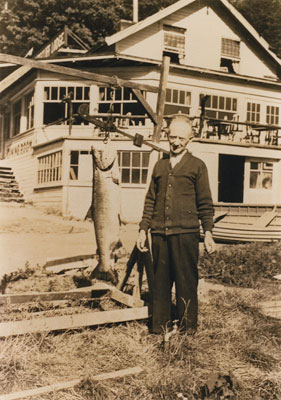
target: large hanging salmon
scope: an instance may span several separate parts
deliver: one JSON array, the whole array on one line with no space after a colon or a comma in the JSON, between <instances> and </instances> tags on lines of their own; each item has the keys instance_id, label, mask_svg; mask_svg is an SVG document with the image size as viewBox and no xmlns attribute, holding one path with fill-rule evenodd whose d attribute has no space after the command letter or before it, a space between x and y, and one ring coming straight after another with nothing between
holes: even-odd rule
<instances>
[{"instance_id":1,"label":"large hanging salmon","mask_svg":"<svg viewBox=\"0 0 281 400\"><path fill-rule=\"evenodd\" d=\"M118 280L117 272L113 269L114 262L116 257L116 250L121 247L121 243L119 235L120 225L120 206L121 202L120 191L120 176L117 157L117 153L111 142L109 141L100 144L92 150L93 162L93 185L92 208L92 217L94 224L97 246L97 252L99 256L99 262L92 274L90 278L96 278L112 282L113 284L117 284Z\"/></svg>"}]
</instances>

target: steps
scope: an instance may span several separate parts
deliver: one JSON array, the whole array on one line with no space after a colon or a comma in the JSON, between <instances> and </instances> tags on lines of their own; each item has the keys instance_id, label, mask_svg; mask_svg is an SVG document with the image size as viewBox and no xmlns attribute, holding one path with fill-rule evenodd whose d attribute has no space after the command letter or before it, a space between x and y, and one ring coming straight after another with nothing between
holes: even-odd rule
<instances>
[{"instance_id":1,"label":"steps","mask_svg":"<svg viewBox=\"0 0 281 400\"><path fill-rule=\"evenodd\" d=\"M18 184L13 173L12 168L4 166L0 166L0 202L12 202L23 203L24 201L23 195L20 192Z\"/></svg>"}]
</instances>

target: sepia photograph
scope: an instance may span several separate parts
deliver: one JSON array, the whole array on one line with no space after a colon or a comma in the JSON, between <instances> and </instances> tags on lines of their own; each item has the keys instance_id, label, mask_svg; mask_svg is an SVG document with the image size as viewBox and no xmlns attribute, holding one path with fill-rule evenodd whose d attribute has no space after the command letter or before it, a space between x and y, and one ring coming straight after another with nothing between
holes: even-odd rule
<instances>
[{"instance_id":1,"label":"sepia photograph","mask_svg":"<svg viewBox=\"0 0 281 400\"><path fill-rule=\"evenodd\" d=\"M281 0L18 0L0 0L0 361L0 400L281 400Z\"/></svg>"}]
</instances>

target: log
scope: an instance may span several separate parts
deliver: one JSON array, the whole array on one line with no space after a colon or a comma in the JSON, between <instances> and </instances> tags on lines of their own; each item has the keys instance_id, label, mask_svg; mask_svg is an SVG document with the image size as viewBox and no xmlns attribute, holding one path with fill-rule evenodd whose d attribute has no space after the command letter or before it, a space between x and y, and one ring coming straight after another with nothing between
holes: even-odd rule
<instances>
[{"instance_id":1,"label":"log","mask_svg":"<svg viewBox=\"0 0 281 400\"><path fill-rule=\"evenodd\" d=\"M27 66L21 66L21 67L17 69L10 74L1 81L0 86L0 92L2 92L7 88L10 86L20 78L26 74L31 68Z\"/></svg>"},{"instance_id":2,"label":"log","mask_svg":"<svg viewBox=\"0 0 281 400\"><path fill-rule=\"evenodd\" d=\"M71 388L81 383L82 382L82 378L76 379L70 381L62 382L57 383L38 388L16 392L8 394L0 395L0 400L16 400L24 398L46 394L47 393ZM119 378L143 372L143 369L139 367L131 367L133 368L128 368L108 373L104 373L91 377L91 380L95 381L99 381L109 379Z\"/></svg>"},{"instance_id":3,"label":"log","mask_svg":"<svg viewBox=\"0 0 281 400\"><path fill-rule=\"evenodd\" d=\"M69 291L47 292L33 292L12 294L0 295L0 304L15 304L32 302L37 301L48 301L81 299L85 298L88 299L94 296L94 292L106 292L110 290L110 286L105 284L101 282L98 282L93 285L86 287L74 289Z\"/></svg>"},{"instance_id":4,"label":"log","mask_svg":"<svg viewBox=\"0 0 281 400\"><path fill-rule=\"evenodd\" d=\"M50 258L46 259L46 263L45 263L44 267L49 267L53 266L66 264L71 263L78 261L91 260L96 260L96 258L97 258L95 254L89 254L85 255L80 255L62 258Z\"/></svg>"},{"instance_id":5,"label":"log","mask_svg":"<svg viewBox=\"0 0 281 400\"><path fill-rule=\"evenodd\" d=\"M0 324L0 337L4 337L48 331L46 332L71 329L78 329L82 327L121 322L143 319L148 318L148 307L138 307L129 309L115 310L99 312L91 312L80 314L44 318L29 320L10 322L5 322Z\"/></svg>"},{"instance_id":6,"label":"log","mask_svg":"<svg viewBox=\"0 0 281 400\"><path fill-rule=\"evenodd\" d=\"M97 83L101 83L110 85L114 85L127 87L133 89L138 89L158 93L158 87L145 84L128 81L114 77L102 75L95 73L61 66L53 64L26 58L0 53L0 61L4 62L17 64L22 65L26 67L40 69L77 78L88 80ZM7 85L4 85L2 80L0 83L0 93L7 88ZM8 83L11 84L11 81Z\"/></svg>"},{"instance_id":7,"label":"log","mask_svg":"<svg viewBox=\"0 0 281 400\"><path fill-rule=\"evenodd\" d=\"M119 290L115 288L113 288L110 295L111 299L112 299L129 307L143 307L144 305L144 301L139 298L136 298Z\"/></svg>"},{"instance_id":8,"label":"log","mask_svg":"<svg viewBox=\"0 0 281 400\"><path fill-rule=\"evenodd\" d=\"M96 258L92 258L90 257L86 259L82 259L77 257L77 260L71 261L67 259L63 259L59 260L48 261L45 265L46 270L55 274L61 274L67 271L73 270L76 269L85 269L89 267L94 268L97 266L98 262ZM56 262L57 261L57 264L55 264Z\"/></svg>"},{"instance_id":9,"label":"log","mask_svg":"<svg viewBox=\"0 0 281 400\"><path fill-rule=\"evenodd\" d=\"M157 124L158 119L157 115L153 110L149 104L143 96L140 90L138 89L132 89L133 92L139 101L144 107L146 110L146 111L153 122L155 124Z\"/></svg>"},{"instance_id":10,"label":"log","mask_svg":"<svg viewBox=\"0 0 281 400\"><path fill-rule=\"evenodd\" d=\"M159 89L157 103L157 109L156 113L158 117L157 120L157 125L155 125L152 140L154 142L159 143L161 138L161 134L163 118L165 105L166 96L166 92L170 65L170 57L168 56L163 56L163 60L161 65L160 78Z\"/></svg>"}]
</instances>

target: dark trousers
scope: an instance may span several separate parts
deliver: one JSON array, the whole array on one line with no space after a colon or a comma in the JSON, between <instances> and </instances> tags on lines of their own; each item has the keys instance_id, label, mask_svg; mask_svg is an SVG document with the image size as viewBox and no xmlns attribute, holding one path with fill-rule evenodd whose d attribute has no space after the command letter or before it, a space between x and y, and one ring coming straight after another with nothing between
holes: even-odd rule
<instances>
[{"instance_id":1,"label":"dark trousers","mask_svg":"<svg viewBox=\"0 0 281 400\"><path fill-rule=\"evenodd\" d=\"M167 236L156 234L152 234L152 247L154 270L154 278L152 298L152 317L150 329L152 333L161 333L165 327L171 323L171 310L172 306L171 291L174 281L176 289L176 307L177 315L176 317L179 321L179 325L182 330L196 330L197 326L198 302L197 294L198 278L198 271L197 267L199 250L199 233L185 233Z\"/></svg>"}]
</instances>

